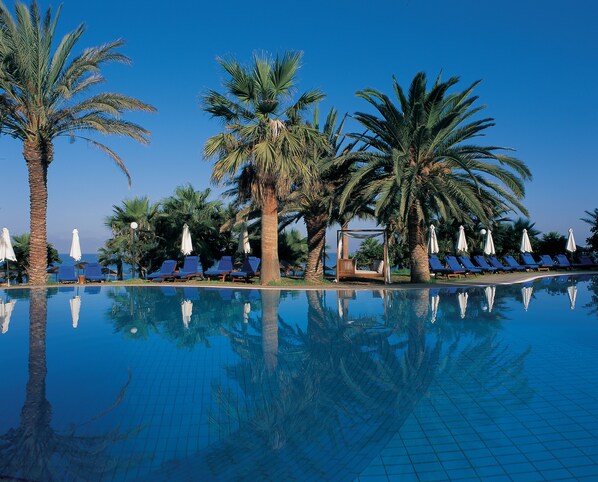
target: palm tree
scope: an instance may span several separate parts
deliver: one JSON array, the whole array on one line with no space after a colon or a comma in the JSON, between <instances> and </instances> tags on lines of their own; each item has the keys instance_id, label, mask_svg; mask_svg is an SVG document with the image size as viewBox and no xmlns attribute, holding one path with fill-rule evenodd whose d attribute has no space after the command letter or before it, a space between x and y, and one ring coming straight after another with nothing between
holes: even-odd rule
<instances>
[{"instance_id":1,"label":"palm tree","mask_svg":"<svg viewBox=\"0 0 598 482\"><path fill-rule=\"evenodd\" d=\"M306 172L305 148L306 142L314 142L318 135L315 130L299 122L299 114L325 96L317 90L305 92L292 104L290 99L301 57L301 53L289 52L273 60L265 55L254 55L251 65L245 66L235 61L217 60L229 78L225 82L226 95L210 90L203 97L203 108L213 116L222 120L225 125L223 132L209 138L204 145L204 157L217 159L212 172L212 179L217 182L234 177L236 173L247 169L253 172L251 190L252 198L261 211L261 250L262 254L261 281L263 285L280 280L279 260L277 251L278 229L278 208L279 198L288 192L290 183L297 175Z\"/></svg>"},{"instance_id":2,"label":"palm tree","mask_svg":"<svg viewBox=\"0 0 598 482\"><path fill-rule=\"evenodd\" d=\"M587 217L580 219L590 225L591 236L586 239L586 241L592 250L598 251L598 208L596 208L592 211L584 211Z\"/></svg>"},{"instance_id":3,"label":"palm tree","mask_svg":"<svg viewBox=\"0 0 598 482\"><path fill-rule=\"evenodd\" d=\"M495 212L514 211L527 212L520 202L524 195L524 181L531 178L531 173L522 161L500 153L504 148L493 146L481 146L467 143L494 124L490 118L471 120L483 107L472 107L478 97L472 95L476 82L463 91L449 94L448 90L458 82L456 76L443 83L439 77L428 92L425 73L419 73L414 77L407 96L393 77L393 87L398 106L386 94L368 88L356 94L376 109L376 114L358 113L354 116L367 130L365 134L354 134L355 138L367 144L370 148L362 157L364 164L346 187L341 204L356 192L375 196L375 212L380 224L398 223L406 228L411 267L411 280L415 282L428 281L430 277L426 249L426 227L431 217L465 219L473 215L482 222L493 216Z\"/></svg>"},{"instance_id":4,"label":"palm tree","mask_svg":"<svg viewBox=\"0 0 598 482\"><path fill-rule=\"evenodd\" d=\"M122 261L138 267L140 276L143 269L150 270L155 257L155 252L158 247L158 240L155 230L156 222L161 216L159 203L151 203L147 196L124 199L121 206L113 205L113 215L106 217L105 225L112 230L113 237L109 239L101 253L102 261L105 265L117 264L119 275L119 280L122 273ZM131 222L136 222L138 226L134 232L131 227ZM121 262L115 261L119 258Z\"/></svg>"},{"instance_id":5,"label":"palm tree","mask_svg":"<svg viewBox=\"0 0 598 482\"><path fill-rule=\"evenodd\" d=\"M99 69L108 62L129 63L129 59L116 50L124 44L119 40L86 50L70 60L75 46L86 30L83 24L64 36L58 46L53 46L60 8L53 19L49 8L42 19L37 3L33 1L29 8L20 2L16 4L16 20L0 0L0 118L2 122L2 132L23 142L23 155L27 164L30 194L30 221L31 243L29 282L33 284L44 284L46 280L46 262L47 170L54 157L54 140L58 137L80 138L103 151L115 162L130 180L129 174L121 158L107 146L82 134L93 132L126 136L144 144L148 143L149 132L138 125L122 119L121 114L127 111L154 111L154 108L136 99L117 93L101 92L83 96L104 81Z\"/></svg>"},{"instance_id":6,"label":"palm tree","mask_svg":"<svg viewBox=\"0 0 598 482\"><path fill-rule=\"evenodd\" d=\"M313 128L321 132L321 138L313 145L307 145L307 156L310 160L308 172L294 182L293 191L286 203L285 209L295 211L294 221L303 218L307 232L308 253L305 271L305 279L310 282L322 282L324 272L323 259L326 229L333 223L344 219L338 208L338 199L354 172L356 157L350 156L357 142L345 143L345 138L342 133L345 119L338 123L338 112L331 108L324 123L320 126L318 111L314 113L312 124ZM351 212L351 217L355 216L355 206L361 209L366 209L367 203L347 203L346 211Z\"/></svg>"}]
</instances>

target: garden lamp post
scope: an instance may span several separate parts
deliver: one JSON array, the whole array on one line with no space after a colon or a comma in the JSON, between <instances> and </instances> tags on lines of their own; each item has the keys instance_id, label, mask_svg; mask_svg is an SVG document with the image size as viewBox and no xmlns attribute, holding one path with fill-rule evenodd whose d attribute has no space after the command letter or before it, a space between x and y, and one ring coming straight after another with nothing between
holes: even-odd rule
<instances>
[{"instance_id":1,"label":"garden lamp post","mask_svg":"<svg viewBox=\"0 0 598 482\"><path fill-rule=\"evenodd\" d=\"M484 241L485 243L484 237L487 233L487 231L485 228L481 228L483 229L480 229L481 241L481 246L482 252L484 249Z\"/></svg>"},{"instance_id":2,"label":"garden lamp post","mask_svg":"<svg viewBox=\"0 0 598 482\"><path fill-rule=\"evenodd\" d=\"M135 270L136 266L135 259L135 232L138 227L138 223L134 221L130 223L132 238L131 246L132 250L132 279L136 278L135 277Z\"/></svg>"}]
</instances>

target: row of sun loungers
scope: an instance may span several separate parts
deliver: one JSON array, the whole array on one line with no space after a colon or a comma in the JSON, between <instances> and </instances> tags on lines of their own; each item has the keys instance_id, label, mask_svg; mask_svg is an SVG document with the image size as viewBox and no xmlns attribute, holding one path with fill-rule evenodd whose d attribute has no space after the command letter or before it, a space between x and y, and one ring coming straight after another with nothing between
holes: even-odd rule
<instances>
[{"instance_id":1,"label":"row of sun loungers","mask_svg":"<svg viewBox=\"0 0 598 482\"><path fill-rule=\"evenodd\" d=\"M165 260L159 270L148 275L147 279L151 281L185 281L193 279L217 279L224 281L228 278L232 281L248 281L259 273L260 259L256 257L247 257L239 270L234 269L232 256L223 256L216 265L204 272L199 256L185 256L183 267L177 270L177 262L173 260ZM106 281L106 277L102 273L102 266L98 263L88 263L85 268L84 282L99 282ZM75 283L79 281L76 275L74 266L59 266L57 276L59 283Z\"/></svg>"},{"instance_id":2,"label":"row of sun loungers","mask_svg":"<svg viewBox=\"0 0 598 482\"><path fill-rule=\"evenodd\" d=\"M443 275L449 278L487 273L529 271L547 271L553 269L585 269L598 268L589 255L578 255L578 263L571 263L565 255L556 255L556 260L547 255L541 255L538 262L531 253L522 253L522 263L520 263L511 255L504 256L504 264L495 256L486 257L479 255L473 256L476 266L468 256L460 256L446 255L444 265L436 255L430 255L429 260L430 271L436 275Z\"/></svg>"}]
</instances>

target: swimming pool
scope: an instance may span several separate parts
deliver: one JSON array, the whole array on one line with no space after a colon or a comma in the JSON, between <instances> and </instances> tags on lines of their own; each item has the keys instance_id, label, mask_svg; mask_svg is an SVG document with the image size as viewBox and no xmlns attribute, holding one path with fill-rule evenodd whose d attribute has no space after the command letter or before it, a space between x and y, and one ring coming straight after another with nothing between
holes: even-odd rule
<instances>
[{"instance_id":1,"label":"swimming pool","mask_svg":"<svg viewBox=\"0 0 598 482\"><path fill-rule=\"evenodd\" d=\"M423 480L470 479L499 480L589 479L598 477L598 277L559 276L511 286L384 291L288 291L178 287L77 287L0 291L0 371L0 475L33 480L355 480Z\"/></svg>"}]
</instances>

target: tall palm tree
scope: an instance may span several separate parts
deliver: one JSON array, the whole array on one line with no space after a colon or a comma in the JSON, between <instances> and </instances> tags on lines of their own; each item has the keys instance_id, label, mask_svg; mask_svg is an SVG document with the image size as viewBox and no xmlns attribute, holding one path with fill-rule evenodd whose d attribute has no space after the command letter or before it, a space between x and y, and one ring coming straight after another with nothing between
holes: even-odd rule
<instances>
[{"instance_id":1,"label":"tall palm tree","mask_svg":"<svg viewBox=\"0 0 598 482\"><path fill-rule=\"evenodd\" d=\"M338 112L333 108L329 112L323 125L320 125L318 110L314 114L311 126L322 134L315 144L307 146L306 155L310 160L308 171L293 183L293 191L286 203L285 208L296 213L292 220L304 219L307 231L308 254L305 271L305 279L310 282L322 282L324 273L323 260L326 230L332 223L344 220L344 213L340 213L338 200L346 184L354 173L356 157L351 156L357 141L347 143L343 134L344 118L338 123ZM348 202L344 210L351 213L354 218L356 209L367 210L367 202ZM350 201L356 201L353 196Z\"/></svg>"},{"instance_id":2,"label":"tall palm tree","mask_svg":"<svg viewBox=\"0 0 598 482\"><path fill-rule=\"evenodd\" d=\"M212 172L212 179L217 182L234 177L237 172L247 169L253 171L251 190L253 200L261 210L261 250L262 254L261 283L266 284L280 280L279 260L277 252L278 228L278 208L279 198L288 192L290 183L294 177L306 171L305 144L319 136L315 130L299 122L299 114L325 96L317 90L304 92L294 104L289 101L295 85L295 79L302 54L288 51L281 57L271 58L265 55L254 55L251 65L245 66L233 60L217 60L229 78L225 82L226 94L210 90L203 97L203 109L224 122L225 126L223 132L209 138L204 145L204 157L217 159Z\"/></svg>"},{"instance_id":3,"label":"tall palm tree","mask_svg":"<svg viewBox=\"0 0 598 482\"><path fill-rule=\"evenodd\" d=\"M16 19L0 0L0 118L2 122L2 132L23 142L23 155L27 164L30 194L30 221L31 243L29 282L33 284L44 284L46 280L47 169L54 158L54 139L63 136L82 139L105 152L130 179L129 174L121 158L107 146L89 137L86 133L114 134L129 137L144 144L148 143L149 132L138 125L122 119L121 114L127 111L154 111L154 107L122 94L103 92L86 95L104 81L99 69L108 62L129 63L129 59L116 50L123 45L122 39L89 49L71 59L75 47L85 31L83 24L64 36L58 45L53 45L60 8L53 19L49 8L43 18L35 1L28 7L20 2L16 4Z\"/></svg>"},{"instance_id":4,"label":"tall palm tree","mask_svg":"<svg viewBox=\"0 0 598 482\"><path fill-rule=\"evenodd\" d=\"M345 189L342 204L356 191L375 196L375 212L381 225L393 220L406 227L411 267L411 280L415 282L428 281L430 277L426 249L426 227L431 217L465 219L473 215L481 222L491 218L495 212L519 211L525 214L526 210L520 202L524 195L524 181L531 178L531 173L522 161L500 153L506 148L470 144L472 139L482 135L486 129L494 125L491 118L471 120L483 107L472 107L478 97L471 95L478 82L460 92L447 93L459 81L455 76L444 83L438 78L429 91L425 73L419 73L414 77L407 95L393 77L393 88L398 104L379 91L367 89L356 94L376 109L376 114L358 113L354 116L368 131L353 136L369 145L369 151L363 155L364 164Z\"/></svg>"}]
</instances>

